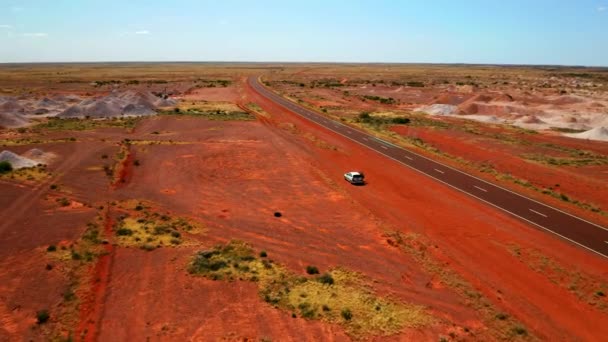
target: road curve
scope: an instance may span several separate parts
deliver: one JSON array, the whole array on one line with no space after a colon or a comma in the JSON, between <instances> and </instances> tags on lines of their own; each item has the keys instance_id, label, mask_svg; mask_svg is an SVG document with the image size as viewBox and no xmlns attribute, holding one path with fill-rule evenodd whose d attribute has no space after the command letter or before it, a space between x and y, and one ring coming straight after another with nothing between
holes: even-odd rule
<instances>
[{"instance_id":1,"label":"road curve","mask_svg":"<svg viewBox=\"0 0 608 342\"><path fill-rule=\"evenodd\" d=\"M280 105L289 111L370 149L381 154L386 157L436 180L448 186L465 193L531 224L545 230L608 259L608 229L521 195L420 155L328 118L320 114L296 104L274 93L261 84L258 77L251 76L248 80L249 84L258 94Z\"/></svg>"}]
</instances>

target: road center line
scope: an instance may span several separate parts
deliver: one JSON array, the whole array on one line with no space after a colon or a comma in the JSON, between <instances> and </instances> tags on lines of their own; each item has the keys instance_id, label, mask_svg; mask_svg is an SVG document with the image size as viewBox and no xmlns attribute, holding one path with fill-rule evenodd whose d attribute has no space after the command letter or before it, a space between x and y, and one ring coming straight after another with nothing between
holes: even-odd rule
<instances>
[{"instance_id":1,"label":"road center line","mask_svg":"<svg viewBox=\"0 0 608 342\"><path fill-rule=\"evenodd\" d=\"M443 171L438 169L434 169L435 171L440 173L442 174L446 173Z\"/></svg>"},{"instance_id":2,"label":"road center line","mask_svg":"<svg viewBox=\"0 0 608 342\"><path fill-rule=\"evenodd\" d=\"M404 155L405 158L409 160L413 160L414 159L408 156Z\"/></svg>"},{"instance_id":3,"label":"road center line","mask_svg":"<svg viewBox=\"0 0 608 342\"><path fill-rule=\"evenodd\" d=\"M532 209L529 209L530 211L546 218L548 217L548 216L544 214L539 212Z\"/></svg>"},{"instance_id":4,"label":"road center line","mask_svg":"<svg viewBox=\"0 0 608 342\"><path fill-rule=\"evenodd\" d=\"M386 146L382 145L381 144L381 148L386 149L388 149Z\"/></svg>"},{"instance_id":5,"label":"road center line","mask_svg":"<svg viewBox=\"0 0 608 342\"><path fill-rule=\"evenodd\" d=\"M484 192L488 192L489 191L485 189L477 186L473 186L476 188Z\"/></svg>"},{"instance_id":6,"label":"road center line","mask_svg":"<svg viewBox=\"0 0 608 342\"><path fill-rule=\"evenodd\" d=\"M364 137L363 140L368 141L368 139Z\"/></svg>"}]
</instances>

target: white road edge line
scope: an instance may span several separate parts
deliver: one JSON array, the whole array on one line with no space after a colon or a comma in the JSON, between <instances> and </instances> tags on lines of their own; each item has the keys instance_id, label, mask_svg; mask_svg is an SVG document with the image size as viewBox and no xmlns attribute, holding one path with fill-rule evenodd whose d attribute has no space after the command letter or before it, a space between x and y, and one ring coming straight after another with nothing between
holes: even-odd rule
<instances>
[{"instance_id":1,"label":"white road edge line","mask_svg":"<svg viewBox=\"0 0 608 342\"><path fill-rule=\"evenodd\" d=\"M534 213L544 217L547 218L548 216L535 210L531 209L529 209L530 211Z\"/></svg>"},{"instance_id":2,"label":"white road edge line","mask_svg":"<svg viewBox=\"0 0 608 342\"><path fill-rule=\"evenodd\" d=\"M473 186L476 188L481 191L486 192L487 192L489 191L485 189L477 186Z\"/></svg>"},{"instance_id":3,"label":"white road edge line","mask_svg":"<svg viewBox=\"0 0 608 342\"><path fill-rule=\"evenodd\" d=\"M437 169L433 169L437 172L442 174L446 173L444 171Z\"/></svg>"},{"instance_id":4,"label":"white road edge line","mask_svg":"<svg viewBox=\"0 0 608 342\"><path fill-rule=\"evenodd\" d=\"M376 150L379 153L411 169L416 172L426 175L445 185L479 200L487 204L521 219L550 233L560 237L589 251L603 257L608 259L608 255L604 254L567 237L543 226L515 213L510 211L495 204L479 197L471 193L450 184L442 180L424 172L405 163L381 152ZM572 217L576 218L608 231L607 229L596 224L555 208L550 207L542 203L518 194L512 191L490 183L479 178L465 173L459 170L455 169L454 170L479 180L490 185L498 187L521 197L532 201L544 206L561 212ZM335 131L334 132L348 139L365 147L369 147L339 132ZM419 154L412 152L416 155L420 156ZM429 160L434 162L433 160L429 159ZM364 134L368 134L363 132L362 132Z\"/></svg>"}]
</instances>

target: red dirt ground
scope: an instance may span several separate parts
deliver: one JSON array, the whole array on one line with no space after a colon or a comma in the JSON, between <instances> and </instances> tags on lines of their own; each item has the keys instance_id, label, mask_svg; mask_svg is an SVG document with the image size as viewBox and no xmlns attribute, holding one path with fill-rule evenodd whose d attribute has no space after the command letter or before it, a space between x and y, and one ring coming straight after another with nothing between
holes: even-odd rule
<instances>
[{"instance_id":1,"label":"red dirt ground","mask_svg":"<svg viewBox=\"0 0 608 342\"><path fill-rule=\"evenodd\" d=\"M185 94L182 98L185 101L199 100L210 101L218 101L235 102L239 99L238 89L236 89L236 86L230 86L226 87L199 88L194 89Z\"/></svg>"},{"instance_id":2,"label":"red dirt ground","mask_svg":"<svg viewBox=\"0 0 608 342\"><path fill-rule=\"evenodd\" d=\"M350 196L388 224L400 231L412 231L425 235L439 246L451 268L456 270L497 305L521 320L540 338L548 340L599 340L608 330L599 332L608 315L583 301L578 300L575 295L566 289L555 284L543 274L532 272L509 251L509 246L514 245L524 249L537 249L564 267L588 275L605 283L608 276L605 266L605 260L527 225L520 221L433 181L342 138L294 115L286 114L284 109L254 95L255 100L268 112L272 113L274 122L292 122L302 131L313 132L320 138L338 147L343 153L326 150L317 150L316 165L338 183L343 172L350 169L364 169L370 180L369 187L344 187Z\"/></svg>"},{"instance_id":3,"label":"red dirt ground","mask_svg":"<svg viewBox=\"0 0 608 342\"><path fill-rule=\"evenodd\" d=\"M530 333L544 340L601 340L608 332L605 296L591 303L548 273L536 271L534 254L580 277L579 287L592 289L608 281L605 261L389 160L291 114L256 95L245 86L249 98L241 99L241 84L233 95L215 94L223 101L232 96L242 102L256 101L272 117L248 122L223 122L184 117L156 117L143 120L131 134L119 129L69 133L78 138L78 143L44 144L42 148L58 155L58 159L48 167L54 178L37 185L22 185L1 181L0 216L8 219L0 223L0 294L0 340L42 339L41 328L35 324L35 311L48 307L53 315L68 283L60 268L45 271L47 245L77 239L98 212L95 208L112 200L145 199L157 203L163 210L203 222L207 231L196 238L196 245L147 251L118 247L97 262L89 288L90 297L84 297L78 334L86 330L87 339L110 340L242 340L267 338L273 340L350 340L341 327L298 318L262 302L252 282L216 282L189 275L185 269L194 252L231 239L244 240L295 272L304 273L306 265L315 265L322 270L341 265L371 278L378 293L399 300L423 305L440 321L424 330L408 330L387 340L435 340L456 328L470 328L472 333L461 337L465 340L492 340L498 338L488 331L477 309L467 305L465 299L410 256L387 242L386 231L419 234L429 245L430 254L444 268L456 271L492 302L495 307L524 323ZM100 155L115 155L122 139L161 140L166 144L130 146L141 165L130 169L124 183L115 189L100 167L107 162ZM86 204L81 208L61 209L45 196L57 195L49 189L50 184L60 184L60 194ZM352 187L342 180L343 172L363 168L370 181L366 187ZM33 146L19 146L15 151L22 152ZM284 213L280 219L273 216L275 210Z\"/></svg>"},{"instance_id":4,"label":"red dirt ground","mask_svg":"<svg viewBox=\"0 0 608 342\"><path fill-rule=\"evenodd\" d=\"M385 243L382 230L366 210L350 200L338 185L328 186L324 178L310 165L315 152L304 144L291 142L291 133L265 126L257 122L216 122L193 119L156 118L137 130L140 135L160 129L180 132L180 141L192 144L135 146L141 166L135 169L133 180L117 191L118 198L145 198L163 204L178 214L201 218L208 226L208 232L199 239L204 246L231 239L241 239L267 251L272 258L296 271L303 272L306 266L312 264L324 269L340 265L363 273L377 281L374 285L379 291L404 300L425 304L459 326L480 326L474 311L459 304L460 299L448 290L427 288L432 277L420 272L413 262ZM269 316L269 307L260 300L254 287L248 284L237 285L239 297L234 298L233 288L220 293L215 290L226 286L203 280L193 280L185 271L185 265L195 249L180 247L178 261L153 262L148 258L170 258L173 252L119 251L112 272L113 276L101 329L101 339L116 339L153 336L162 325L177 326L172 336L179 339L186 338L203 331L215 331L222 339L227 332L234 331L239 338L268 336L275 340L289 336L309 336L309 341L328 332L317 323L291 319L290 315L277 311ZM407 336L433 340L437 334L448 327L440 325L424 332L408 331ZM183 288L208 296L212 290L214 300L191 301ZM125 306L135 307L148 318L124 317ZM247 309L227 304L247 296ZM126 321L131 328L124 332L110 328ZM221 306L221 317L240 317L232 321L225 318L203 319L207 315L215 316ZM182 312L201 312L194 319L184 321ZM140 294L132 305L126 298L133 297L133 290ZM151 266L163 263L168 265L161 272ZM283 217L278 219L273 216L273 211L282 211ZM340 327L332 327L338 338L342 333ZM130 286L124 288L125 281L116 280L128 277ZM189 302L187 309L175 304ZM408 287L394 286L403 283L405 278ZM158 310L175 306L176 310ZM158 289L159 283L165 284L163 289ZM162 282L158 277L172 280Z\"/></svg>"}]
</instances>

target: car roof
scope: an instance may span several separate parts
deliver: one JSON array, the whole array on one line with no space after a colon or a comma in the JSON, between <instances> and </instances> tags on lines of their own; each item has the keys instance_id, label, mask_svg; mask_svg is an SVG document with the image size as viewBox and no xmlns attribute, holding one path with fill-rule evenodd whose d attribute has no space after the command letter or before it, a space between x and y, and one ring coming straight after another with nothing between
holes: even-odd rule
<instances>
[{"instance_id":1,"label":"car roof","mask_svg":"<svg viewBox=\"0 0 608 342\"><path fill-rule=\"evenodd\" d=\"M353 175L360 175L363 173L356 171L349 171L351 172L347 172Z\"/></svg>"}]
</instances>

